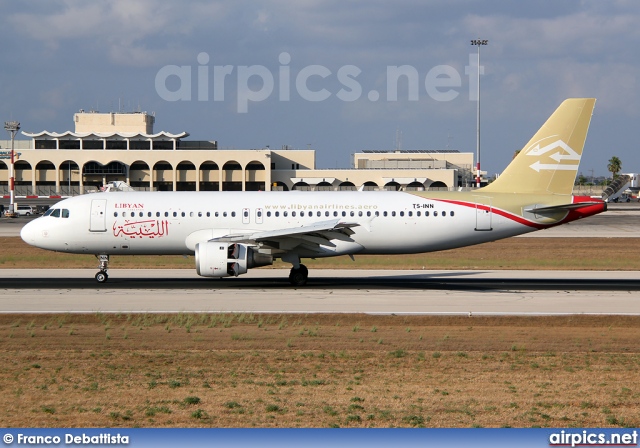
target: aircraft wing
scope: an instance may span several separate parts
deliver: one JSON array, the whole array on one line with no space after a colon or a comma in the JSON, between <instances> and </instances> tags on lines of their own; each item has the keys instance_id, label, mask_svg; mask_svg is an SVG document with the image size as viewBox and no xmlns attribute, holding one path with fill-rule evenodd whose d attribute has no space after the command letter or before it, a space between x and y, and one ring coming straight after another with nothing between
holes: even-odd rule
<instances>
[{"instance_id":1,"label":"aircraft wing","mask_svg":"<svg viewBox=\"0 0 640 448\"><path fill-rule=\"evenodd\" d=\"M319 245L325 246L336 247L332 240L352 241L351 236L354 232L352 228L361 225L353 222L341 222L339 218L334 220L324 221L305 226L249 233L245 234L232 234L212 239L211 241L233 242L237 243L258 244L269 246L274 248L286 251L291 250L298 247L313 251L320 251Z\"/></svg>"}]
</instances>

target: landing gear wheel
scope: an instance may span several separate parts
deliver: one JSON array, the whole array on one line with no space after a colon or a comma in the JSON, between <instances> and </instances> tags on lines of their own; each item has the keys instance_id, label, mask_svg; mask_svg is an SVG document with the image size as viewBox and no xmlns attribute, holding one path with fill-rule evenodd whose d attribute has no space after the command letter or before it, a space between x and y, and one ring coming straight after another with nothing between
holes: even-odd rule
<instances>
[{"instance_id":1,"label":"landing gear wheel","mask_svg":"<svg viewBox=\"0 0 640 448\"><path fill-rule=\"evenodd\" d=\"M308 277L308 268L304 265L300 264L300 266L298 269L292 268L290 272L289 279L290 283L295 286L303 286L307 283Z\"/></svg>"},{"instance_id":2,"label":"landing gear wheel","mask_svg":"<svg viewBox=\"0 0 640 448\"><path fill-rule=\"evenodd\" d=\"M95 256L99 261L99 267L98 265L99 272L95 276L96 281L100 283L104 283L107 281L108 277L107 273L109 260L109 255L104 254L100 254Z\"/></svg>"}]
</instances>

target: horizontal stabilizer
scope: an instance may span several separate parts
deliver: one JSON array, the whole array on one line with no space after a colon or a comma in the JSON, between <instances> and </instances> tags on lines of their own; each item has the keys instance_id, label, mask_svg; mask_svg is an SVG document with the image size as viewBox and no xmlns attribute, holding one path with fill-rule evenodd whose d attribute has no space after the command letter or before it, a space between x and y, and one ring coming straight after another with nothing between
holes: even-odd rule
<instances>
[{"instance_id":1,"label":"horizontal stabilizer","mask_svg":"<svg viewBox=\"0 0 640 448\"><path fill-rule=\"evenodd\" d=\"M595 201L591 202L585 202L566 204L554 206L542 207L527 209L525 209L525 212L533 213L537 214L554 213L578 209L594 205L599 205L603 203L600 201Z\"/></svg>"}]
</instances>

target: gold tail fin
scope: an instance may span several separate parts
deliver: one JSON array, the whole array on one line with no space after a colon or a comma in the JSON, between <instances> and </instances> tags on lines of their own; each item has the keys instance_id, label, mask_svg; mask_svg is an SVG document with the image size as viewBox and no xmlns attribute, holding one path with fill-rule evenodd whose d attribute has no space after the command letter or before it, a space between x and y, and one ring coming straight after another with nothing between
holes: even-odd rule
<instances>
[{"instance_id":1,"label":"gold tail fin","mask_svg":"<svg viewBox=\"0 0 640 448\"><path fill-rule=\"evenodd\" d=\"M562 103L498 178L492 183L481 190L489 192L529 193L548 194L571 194L576 176L595 102L593 98L584 99L567 99Z\"/></svg>"}]
</instances>

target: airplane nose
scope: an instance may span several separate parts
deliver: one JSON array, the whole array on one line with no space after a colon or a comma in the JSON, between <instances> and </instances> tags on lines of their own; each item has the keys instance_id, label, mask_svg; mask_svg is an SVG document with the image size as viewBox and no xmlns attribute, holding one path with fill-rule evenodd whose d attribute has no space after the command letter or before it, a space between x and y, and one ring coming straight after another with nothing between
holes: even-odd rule
<instances>
[{"instance_id":1,"label":"airplane nose","mask_svg":"<svg viewBox=\"0 0 640 448\"><path fill-rule=\"evenodd\" d=\"M34 220L24 225L20 232L20 236L25 243L36 246L36 242L38 235L38 223Z\"/></svg>"}]
</instances>

